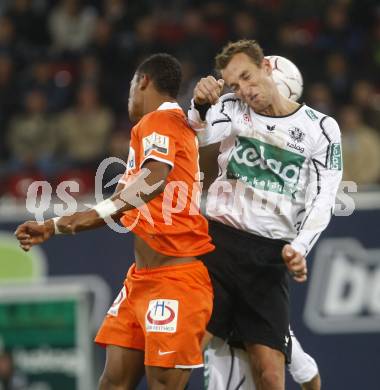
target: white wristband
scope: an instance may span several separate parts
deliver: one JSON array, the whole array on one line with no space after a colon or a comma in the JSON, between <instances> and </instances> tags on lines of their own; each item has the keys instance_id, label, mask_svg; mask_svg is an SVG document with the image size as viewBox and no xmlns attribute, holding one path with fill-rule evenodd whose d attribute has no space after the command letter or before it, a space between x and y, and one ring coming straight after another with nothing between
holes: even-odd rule
<instances>
[{"instance_id":1,"label":"white wristband","mask_svg":"<svg viewBox=\"0 0 380 390\"><path fill-rule=\"evenodd\" d=\"M62 234L64 234L59 230L58 225L58 220L61 218L59 217L56 217L52 218L54 225L54 227L55 235Z\"/></svg>"},{"instance_id":2,"label":"white wristband","mask_svg":"<svg viewBox=\"0 0 380 390\"><path fill-rule=\"evenodd\" d=\"M106 199L93 207L93 208L102 219L106 219L105 218L110 216L116 212L118 211L118 209L115 204L111 199Z\"/></svg>"}]
</instances>

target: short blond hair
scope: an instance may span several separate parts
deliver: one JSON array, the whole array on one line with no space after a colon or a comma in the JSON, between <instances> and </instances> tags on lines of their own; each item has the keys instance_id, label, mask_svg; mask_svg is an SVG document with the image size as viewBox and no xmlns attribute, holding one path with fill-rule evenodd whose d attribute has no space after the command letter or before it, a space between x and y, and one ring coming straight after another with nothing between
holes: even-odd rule
<instances>
[{"instance_id":1,"label":"short blond hair","mask_svg":"<svg viewBox=\"0 0 380 390\"><path fill-rule=\"evenodd\" d=\"M243 53L250 57L255 64L260 67L264 57L263 51L261 47L256 40L249 40L245 39L234 42L230 42L224 47L220 53L216 55L215 60L215 64L216 70L220 71L226 68L233 56L239 53Z\"/></svg>"}]
</instances>

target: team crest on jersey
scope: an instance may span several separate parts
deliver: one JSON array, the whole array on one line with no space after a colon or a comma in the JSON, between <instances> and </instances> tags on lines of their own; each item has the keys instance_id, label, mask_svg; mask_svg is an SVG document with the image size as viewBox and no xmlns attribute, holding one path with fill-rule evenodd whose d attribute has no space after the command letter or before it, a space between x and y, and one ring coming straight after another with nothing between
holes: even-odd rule
<instances>
[{"instance_id":1,"label":"team crest on jersey","mask_svg":"<svg viewBox=\"0 0 380 390\"><path fill-rule=\"evenodd\" d=\"M149 302L148 309L146 313L145 320L146 331L149 332L175 333L177 329L178 313L179 302L177 300L163 299L158 299L156 300L152 300Z\"/></svg>"},{"instance_id":2,"label":"team crest on jersey","mask_svg":"<svg viewBox=\"0 0 380 390\"><path fill-rule=\"evenodd\" d=\"M143 144L144 156L147 156L150 152L154 150L162 154L163 154L167 155L169 151L169 137L160 134L155 132L154 132L148 136L143 138Z\"/></svg>"},{"instance_id":3,"label":"team crest on jersey","mask_svg":"<svg viewBox=\"0 0 380 390\"><path fill-rule=\"evenodd\" d=\"M301 153L303 153L305 149L299 144L304 140L305 136L305 133L300 130L300 129L296 127L292 127L288 129L288 131L293 142L287 142L287 146L290 148L294 149Z\"/></svg>"},{"instance_id":4,"label":"team crest on jersey","mask_svg":"<svg viewBox=\"0 0 380 390\"><path fill-rule=\"evenodd\" d=\"M249 115L248 114L244 114L243 117L243 119L246 124L251 123L251 119Z\"/></svg>"},{"instance_id":5,"label":"team crest on jersey","mask_svg":"<svg viewBox=\"0 0 380 390\"><path fill-rule=\"evenodd\" d=\"M296 127L292 127L288 129L288 131L292 140L298 143L303 141L305 137L305 133L300 130L300 129Z\"/></svg>"},{"instance_id":6,"label":"team crest on jersey","mask_svg":"<svg viewBox=\"0 0 380 390\"><path fill-rule=\"evenodd\" d=\"M252 121L250 115L246 113L245 113L240 117L239 117L237 121L238 125L244 126L250 128L252 128Z\"/></svg>"}]
</instances>

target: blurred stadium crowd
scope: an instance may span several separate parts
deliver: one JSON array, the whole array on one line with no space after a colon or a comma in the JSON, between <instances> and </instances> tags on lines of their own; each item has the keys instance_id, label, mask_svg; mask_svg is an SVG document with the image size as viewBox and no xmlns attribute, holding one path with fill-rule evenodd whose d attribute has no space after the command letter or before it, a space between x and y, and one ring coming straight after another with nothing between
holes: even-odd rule
<instances>
[{"instance_id":1,"label":"blurred stadium crowd","mask_svg":"<svg viewBox=\"0 0 380 390\"><path fill-rule=\"evenodd\" d=\"M0 0L0 194L23 195L28 179L58 182L77 176L81 178L81 192L92 191L94 171L104 156L115 156L126 159L131 126L127 112L129 82L138 63L150 53L165 51L176 55L183 63L184 79L179 101L184 108L188 107L195 82L213 69L213 57L227 41L243 38L257 38L267 54L283 55L295 62L303 74L305 89L301 100L315 108L336 117L342 129L346 179L364 185L380 183L380 3L369 0L352 1L294 0L131 0L55 0Z\"/></svg>"}]
</instances>

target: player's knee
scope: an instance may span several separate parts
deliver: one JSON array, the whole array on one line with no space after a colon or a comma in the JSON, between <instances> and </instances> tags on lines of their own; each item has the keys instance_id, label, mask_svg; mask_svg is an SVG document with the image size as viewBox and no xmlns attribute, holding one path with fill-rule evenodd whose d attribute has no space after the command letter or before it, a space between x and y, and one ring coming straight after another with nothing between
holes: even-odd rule
<instances>
[{"instance_id":1,"label":"player's knee","mask_svg":"<svg viewBox=\"0 0 380 390\"><path fill-rule=\"evenodd\" d=\"M112 388L113 384L112 379L108 377L106 373L103 373L99 380L99 387L98 385L99 390L107 390Z\"/></svg>"},{"instance_id":2,"label":"player's knee","mask_svg":"<svg viewBox=\"0 0 380 390\"><path fill-rule=\"evenodd\" d=\"M154 390L166 390L177 389L182 389L183 387L178 384L174 383L176 382L174 381L169 378L165 377L155 377L148 381L148 385L149 389Z\"/></svg>"},{"instance_id":3,"label":"player's knee","mask_svg":"<svg viewBox=\"0 0 380 390\"><path fill-rule=\"evenodd\" d=\"M168 369L157 367L149 367L147 370L147 374L148 388L151 390L180 390L185 388L190 376L191 370L183 369Z\"/></svg>"},{"instance_id":4,"label":"player's knee","mask_svg":"<svg viewBox=\"0 0 380 390\"><path fill-rule=\"evenodd\" d=\"M270 369L265 369L261 372L260 379L262 389L284 390L284 377L281 373L276 370Z\"/></svg>"},{"instance_id":5,"label":"player's knee","mask_svg":"<svg viewBox=\"0 0 380 390\"><path fill-rule=\"evenodd\" d=\"M103 373L99 380L99 390L121 390L128 389L128 388L122 379L123 378L118 378L114 376L110 376L106 371L105 373Z\"/></svg>"},{"instance_id":6,"label":"player's knee","mask_svg":"<svg viewBox=\"0 0 380 390\"><path fill-rule=\"evenodd\" d=\"M171 388L171 387L175 381L171 376L171 375L161 373L157 374L156 372L156 375L151 376L148 381L149 384L149 388L154 389L152 390L159 389L167 389Z\"/></svg>"},{"instance_id":7,"label":"player's knee","mask_svg":"<svg viewBox=\"0 0 380 390\"><path fill-rule=\"evenodd\" d=\"M317 372L317 375L309 381L301 385L302 390L320 390L321 388L321 380L319 375Z\"/></svg>"}]
</instances>

